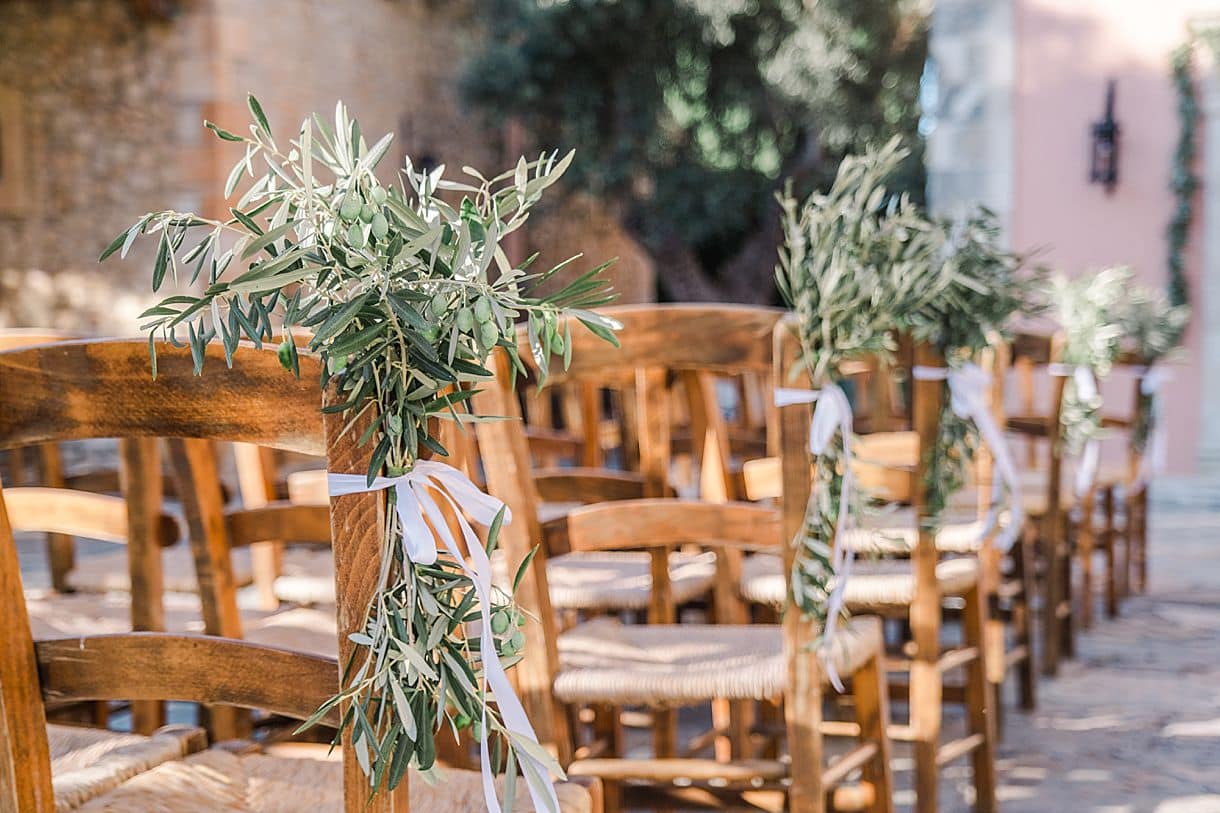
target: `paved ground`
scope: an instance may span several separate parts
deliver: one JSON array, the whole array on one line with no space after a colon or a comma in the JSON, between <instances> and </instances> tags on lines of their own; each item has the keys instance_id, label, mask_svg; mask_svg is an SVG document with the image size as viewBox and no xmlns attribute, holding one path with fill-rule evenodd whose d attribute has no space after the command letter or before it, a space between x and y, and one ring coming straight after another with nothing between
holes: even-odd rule
<instances>
[{"instance_id":1,"label":"paved ground","mask_svg":"<svg viewBox=\"0 0 1220 813\"><path fill-rule=\"evenodd\" d=\"M1078 638L1079 658L1066 664L1058 677L1039 683L1039 709L1031 714L1010 713L999 755L1002 808L1006 813L1220 813L1220 510L1208 512L1167 509L1154 512L1152 519L1151 582L1148 594L1127 600L1120 619L1100 622ZM964 768L947 780L945 810L970 810L963 793Z\"/></svg>"}]
</instances>

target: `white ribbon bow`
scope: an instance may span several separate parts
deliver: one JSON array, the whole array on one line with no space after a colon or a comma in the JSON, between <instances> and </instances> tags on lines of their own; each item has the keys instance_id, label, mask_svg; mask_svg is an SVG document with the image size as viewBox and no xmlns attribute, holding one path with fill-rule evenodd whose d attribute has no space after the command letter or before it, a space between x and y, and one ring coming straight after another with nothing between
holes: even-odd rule
<instances>
[{"instance_id":1,"label":"white ribbon bow","mask_svg":"<svg viewBox=\"0 0 1220 813\"><path fill-rule=\"evenodd\" d=\"M986 401L986 394L993 378L977 364L968 363L956 369L916 365L911 372L916 380L947 380L950 393L950 406L955 415L973 422L991 453L998 476L993 479L989 510L979 537L984 540L998 524L1000 503L1005 485L1010 493L1009 522L997 535L993 543L998 550L1006 553L1018 539L1024 519L1020 496L1020 484L1016 467L1004 435L995 421Z\"/></svg>"},{"instance_id":2,"label":"white ribbon bow","mask_svg":"<svg viewBox=\"0 0 1220 813\"><path fill-rule=\"evenodd\" d=\"M820 390L789 388L776 388L775 401L777 407L812 403L816 404L810 424L808 449L817 458L825 452L836 433L842 434L844 465L832 559L835 583L828 600L826 629L823 640L826 651L831 649L844 603L845 590L854 557L846 535L849 528L851 490L854 478L852 458L852 408L842 388L837 383L825 383ZM833 657L823 658L828 677L837 691L844 691L844 687L834 666Z\"/></svg>"},{"instance_id":3,"label":"white ribbon bow","mask_svg":"<svg viewBox=\"0 0 1220 813\"><path fill-rule=\"evenodd\" d=\"M403 532L403 553L414 564L431 565L437 560L438 548L441 544L473 582L479 602L481 621L480 657L487 687L498 706L504 725L515 737L537 744L537 737L508 679L497 653L489 608L492 588L492 567L488 556L465 515L484 526L490 525L501 509L505 509L504 523L511 522L511 515L500 500L484 493L460 470L438 461L418 460L411 472L393 477L376 477L371 486L364 475L327 473L329 494L335 496L394 489L396 496L396 510ZM528 752L519 752L518 756L535 809L558 811L559 805L547 766ZM489 733L484 705L480 739L482 778L486 804L490 813L500 813L501 809L496 794L488 744ZM448 501L460 526L471 562L462 555L434 495Z\"/></svg>"},{"instance_id":4,"label":"white ribbon bow","mask_svg":"<svg viewBox=\"0 0 1220 813\"><path fill-rule=\"evenodd\" d=\"M1140 392L1151 399L1149 422L1149 430L1144 451L1135 478L1134 486L1138 488L1146 485L1153 474L1157 474L1165 471L1168 455L1168 434L1163 423L1162 405L1160 395L1162 386L1172 380L1172 369L1163 365L1154 365L1137 369L1136 373L1140 380Z\"/></svg>"},{"instance_id":5,"label":"white ribbon bow","mask_svg":"<svg viewBox=\"0 0 1220 813\"><path fill-rule=\"evenodd\" d=\"M1075 474L1075 492L1077 497L1083 497L1095 483L1100 461L1100 443L1097 437L1092 437L1086 443L1078 462ZM1092 368L1086 365L1071 366L1059 364L1053 364L1048 368L1052 376L1072 376L1078 400L1082 402L1090 402L1098 398L1097 380Z\"/></svg>"}]
</instances>

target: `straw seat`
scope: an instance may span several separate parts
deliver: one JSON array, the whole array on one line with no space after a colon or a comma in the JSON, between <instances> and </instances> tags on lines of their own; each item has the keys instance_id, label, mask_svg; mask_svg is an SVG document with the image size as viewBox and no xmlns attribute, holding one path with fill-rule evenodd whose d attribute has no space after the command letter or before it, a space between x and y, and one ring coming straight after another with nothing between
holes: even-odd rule
<instances>
[{"instance_id":1,"label":"straw seat","mask_svg":"<svg viewBox=\"0 0 1220 813\"><path fill-rule=\"evenodd\" d=\"M600 618L581 624L559 637L560 671L554 682L554 695L564 702L664 706L704 702L709 699L760 700L781 696L787 687L787 664L780 625L628 625L611 618ZM877 619L853 618L837 636L833 654L837 671L845 675L855 672L878 650L881 632Z\"/></svg>"},{"instance_id":2,"label":"straw seat","mask_svg":"<svg viewBox=\"0 0 1220 813\"><path fill-rule=\"evenodd\" d=\"M551 605L557 610L616 611L647 609L652 593L649 553L641 551L581 551L553 557L547 561L547 575ZM715 555L711 553L675 553L670 554L670 578L673 601L678 604L687 603L707 594L711 590L715 576ZM510 585L513 574L508 571L501 556L493 558L496 584Z\"/></svg>"},{"instance_id":3,"label":"straw seat","mask_svg":"<svg viewBox=\"0 0 1220 813\"><path fill-rule=\"evenodd\" d=\"M256 616L252 619L243 621L244 639L255 643L334 658L338 656L336 619L333 607L325 608L296 607L268 614Z\"/></svg>"},{"instance_id":4,"label":"straw seat","mask_svg":"<svg viewBox=\"0 0 1220 813\"><path fill-rule=\"evenodd\" d=\"M341 761L325 758L326 746L316 748L317 758L276 756L267 754L238 754L225 750L214 749L194 754L178 761L167 762L120 785L112 791L78 808L83 813L211 813L222 811L229 813L340 813L344 810ZM469 770L442 770L434 786L413 772L409 779L409 808L432 813L471 813L486 810L480 774ZM589 791L572 783L559 783L556 787L562 813L592 813ZM533 811L524 782L519 782L514 811ZM304 749L293 749L294 754L311 753Z\"/></svg>"},{"instance_id":5,"label":"straw seat","mask_svg":"<svg viewBox=\"0 0 1220 813\"><path fill-rule=\"evenodd\" d=\"M129 556L126 547L116 545L113 551L81 559L67 577L69 587L77 591L94 593L117 592L130 592ZM198 586L193 555L189 545L181 543L162 550L162 573L164 589L171 592L192 593L198 591ZM249 550L238 549L232 552L233 573L237 586L244 586L252 582L252 573Z\"/></svg>"},{"instance_id":6,"label":"straw seat","mask_svg":"<svg viewBox=\"0 0 1220 813\"><path fill-rule=\"evenodd\" d=\"M35 640L42 640L87 635L128 632L132 629L132 611L129 596L120 593L94 594L59 594L48 591L27 591L26 598L32 635ZM201 632L203 627L198 596L170 593L163 598L166 630L180 632Z\"/></svg>"},{"instance_id":7,"label":"straw seat","mask_svg":"<svg viewBox=\"0 0 1220 813\"><path fill-rule=\"evenodd\" d=\"M80 809L82 805L113 790L132 777L202 748L205 742L203 730L184 726L167 727L147 737L98 729L50 724L46 727L50 750L56 813Z\"/></svg>"},{"instance_id":8,"label":"straw seat","mask_svg":"<svg viewBox=\"0 0 1220 813\"><path fill-rule=\"evenodd\" d=\"M915 598L916 580L910 560L856 561L845 594L845 605L851 611L905 612ZM780 607L785 601L787 586L779 557L769 554L760 554L746 559L742 566L741 592L744 598L754 603ZM978 581L978 558L964 557L943 560L936 565L937 588L942 596L964 596Z\"/></svg>"},{"instance_id":9,"label":"straw seat","mask_svg":"<svg viewBox=\"0 0 1220 813\"><path fill-rule=\"evenodd\" d=\"M914 521L909 511L902 511L896 515L904 524L877 529L853 529L846 534L846 544L859 556L909 556L914 549L917 541L917 532ZM985 538L982 533L984 524L982 520L946 523L938 531L936 537L936 549L941 553L964 554L976 553L982 549Z\"/></svg>"},{"instance_id":10,"label":"straw seat","mask_svg":"<svg viewBox=\"0 0 1220 813\"><path fill-rule=\"evenodd\" d=\"M274 581L274 593L280 601L305 605L333 605L335 601L335 580L333 552L328 548L297 546L284 546L281 573Z\"/></svg>"}]
</instances>

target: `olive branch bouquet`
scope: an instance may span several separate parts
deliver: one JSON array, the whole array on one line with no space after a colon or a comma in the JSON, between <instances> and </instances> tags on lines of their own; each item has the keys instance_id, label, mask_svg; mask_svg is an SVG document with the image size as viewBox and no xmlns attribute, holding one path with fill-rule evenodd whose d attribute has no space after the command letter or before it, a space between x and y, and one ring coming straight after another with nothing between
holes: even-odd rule
<instances>
[{"instance_id":1,"label":"olive branch bouquet","mask_svg":"<svg viewBox=\"0 0 1220 813\"><path fill-rule=\"evenodd\" d=\"M1133 271L1126 267L1114 267L1073 279L1057 273L1049 279L1048 299L1065 338L1060 361L1069 368L1087 367L1098 379L1107 376L1120 351L1123 332L1122 321L1127 290L1130 286ZM1065 387L1061 411L1061 441L1069 454L1079 455L1090 442L1102 436L1101 396L1079 393L1074 378L1069 377Z\"/></svg>"},{"instance_id":2,"label":"olive branch bouquet","mask_svg":"<svg viewBox=\"0 0 1220 813\"><path fill-rule=\"evenodd\" d=\"M896 348L893 334L902 327L900 314L920 309L940 295L947 285L944 230L924 217L906 195L893 196L884 184L908 153L896 138L880 148L844 160L830 189L798 202L788 189L780 198L784 237L776 273L779 292L795 312L801 352L797 364L806 367L815 387L841 383L843 363L865 357L889 357ZM834 569L831 546L840 512L858 516L865 500L856 489L845 505L841 503L846 465L843 436L836 435L829 448L815 460L813 486L802 532L793 543L796 548L791 588L794 605L825 628Z\"/></svg>"},{"instance_id":3,"label":"olive branch bouquet","mask_svg":"<svg viewBox=\"0 0 1220 813\"><path fill-rule=\"evenodd\" d=\"M974 361L999 337L1004 336L1014 315L1035 313L1042 308L1041 290L1045 284L1045 270L1039 267L1025 270L1023 258L1002 248L1000 227L993 213L981 207L967 217L956 222L941 222L946 235L946 281L938 296L924 302L924 306L900 315L900 322L916 341L926 342L936 348L952 370ZM940 417L938 439L931 450L926 482L929 517L940 518L954 494L966 485L967 468L980 446L980 432L975 422L954 412L949 398L945 398Z\"/></svg>"},{"instance_id":4,"label":"olive branch bouquet","mask_svg":"<svg viewBox=\"0 0 1220 813\"><path fill-rule=\"evenodd\" d=\"M1164 291L1137 285L1129 288L1120 315L1124 348L1131 350L1139 360L1149 368L1172 358L1179 349L1190 315L1189 305L1172 305ZM1132 429L1132 444L1138 452L1144 453L1155 419L1155 393L1141 387L1139 396L1141 403L1135 413L1140 418Z\"/></svg>"},{"instance_id":5,"label":"olive branch bouquet","mask_svg":"<svg viewBox=\"0 0 1220 813\"><path fill-rule=\"evenodd\" d=\"M532 353L544 376L553 352L568 360L571 316L612 343L616 322L589 310L613 299L600 265L549 296L532 298L526 291L576 258L537 274L509 262L499 243L523 224L545 189L559 179L573 155L545 154L489 179L468 166L463 181L446 179L443 166L425 172L407 160L394 185L383 185L373 173L392 142L389 134L368 146L358 123L339 102L332 124L314 115L286 145L276 141L260 103L251 95L249 135L239 135L205 122L218 138L246 147L224 186L229 199L247 177L251 182L225 220L172 211L147 213L110 243L99 259L126 252L144 234L157 240L151 285L156 292L169 276L203 291L169 296L143 314L154 376L156 338L190 348L199 374L206 344L219 337L229 365L239 341L278 342L281 364L299 375L298 340L323 360L323 388L333 387L343 400L324 409L348 416L347 432L363 417L372 416L359 441L371 447L368 480L410 472L423 454L446 455L430 426L436 419L477 420L462 409L478 383L491 377L486 360L496 345L515 353L515 325L527 320ZM465 635L465 626L481 616L472 580L450 557L419 565L406 558L391 488L380 589L371 605L365 631L351 636L358 649L346 669L342 690L301 727L315 725L342 700L349 700L340 730L350 727L356 755L372 786L395 788L411 765L425 772L435 764L435 736L446 723L455 731L469 725L493 740L493 758L514 782L518 766L532 788L550 780L531 766L559 767L536 743L511 731L486 696L481 650L494 646L507 667L521 658L523 616L500 589L490 599L492 641ZM488 553L495 546L503 511L488 530Z\"/></svg>"}]
</instances>

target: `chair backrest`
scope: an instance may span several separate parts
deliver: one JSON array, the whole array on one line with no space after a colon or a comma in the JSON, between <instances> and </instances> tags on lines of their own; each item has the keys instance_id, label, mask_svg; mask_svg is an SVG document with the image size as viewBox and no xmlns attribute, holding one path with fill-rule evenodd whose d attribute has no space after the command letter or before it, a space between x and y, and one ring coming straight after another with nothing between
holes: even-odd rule
<instances>
[{"instance_id":1,"label":"chair backrest","mask_svg":"<svg viewBox=\"0 0 1220 813\"><path fill-rule=\"evenodd\" d=\"M917 525L916 543L911 553L916 580L916 601L939 602L935 569L938 558L934 535L917 519L927 514L927 496L926 481L928 454L939 434L939 420L945 396L945 382L932 380L917 380L912 383L911 416L917 442L915 474L912 480L912 503ZM778 427L782 476L782 535L784 539L794 539L803 527L812 484L812 473L807 450L812 409L809 404L796 404L779 409ZM813 388L813 383L804 369L793 366L801 352L793 316L776 325L774 334L775 348L774 355L776 380L787 380L786 387ZM913 352L914 364L927 367L945 367L944 360L929 345L917 344ZM793 545L785 545L785 572L792 569ZM797 377L793 379L787 376L792 369L797 369ZM809 631L799 631L802 641Z\"/></svg>"},{"instance_id":2,"label":"chair backrest","mask_svg":"<svg viewBox=\"0 0 1220 813\"><path fill-rule=\"evenodd\" d=\"M1067 378L1061 375L1050 375L1050 393L1044 409L1038 409L1036 402L1035 371L1060 362L1064 340L1061 334L1053 333L1020 332L1013 337L1010 347L1010 368L1018 384L1019 413L1007 416L1006 426L1009 432L1029 438L1027 463L1030 467L1039 465L1038 448L1046 448L1046 510L1044 518L1049 527L1058 522L1066 462L1061 436L1061 413Z\"/></svg>"},{"instance_id":3,"label":"chair backrest","mask_svg":"<svg viewBox=\"0 0 1220 813\"><path fill-rule=\"evenodd\" d=\"M546 574L547 551L538 517L539 493L533 475L529 446L506 355L496 357L496 381L485 384L471 402L477 414L503 416L511 419L477 423L476 430L488 491L505 502L513 513L513 522L501 529L500 548L507 560L507 572L515 573L520 562L533 555L516 596L521 606L542 623L526 626L526 657L515 670L522 698L540 736L550 735L563 763L571 758L567 717L557 709L550 690L558 670L556 620L551 607ZM575 550L647 549L652 559L653 594L648 617L651 622L673 622L673 603L665 598L669 584L668 549L688 543L747 549L779 545L779 512L765 507L742 503L714 504L659 498L643 498L585 506L556 521ZM770 342L765 335L757 340Z\"/></svg>"},{"instance_id":4,"label":"chair backrest","mask_svg":"<svg viewBox=\"0 0 1220 813\"><path fill-rule=\"evenodd\" d=\"M570 332L573 345L570 366L565 371L555 358L548 380L556 386L575 387L583 392L584 428L595 424L603 390L614 390L630 420L622 430L634 447L625 457L637 460L645 496L667 496L671 457L671 382L680 380L690 419L691 446L701 461L700 478L702 497L709 499L729 499L738 495L728 465L731 455L729 427L718 407L715 378L747 376L769 383L772 370L768 336L783 312L777 309L723 304L673 304L612 307L600 311L621 323L618 348L575 325ZM522 358L530 365L527 333L518 334Z\"/></svg>"},{"instance_id":5,"label":"chair backrest","mask_svg":"<svg viewBox=\"0 0 1220 813\"><path fill-rule=\"evenodd\" d=\"M0 354L0 449L70 439L175 437L188 444L216 441L244 442L327 457L330 471L364 473L369 451L356 445L361 427L344 433L346 417L322 417L321 371L316 357L302 355L300 379L283 371L273 351L241 346L227 369L220 346L207 347L204 376L196 376L188 349L159 346L156 379L151 376L146 342L114 341L60 343ZM0 743L0 760L12 766L16 780L6 793L14 809L42 812L54 809L43 704L46 699L176 699L272 709L296 718L305 718L337 690L339 674L336 661L217 638L145 633L34 643L31 639L12 533L5 510L0 512L0 700L4 716L4 739ZM341 662L352 652L348 634L360 630L378 578L386 506L382 494L362 494L336 500L330 516L337 556L338 640ZM368 802L370 791L347 737L343 744L346 810L388 811L395 798L405 798L405 786ZM340 708L327 721L337 725Z\"/></svg>"}]
</instances>

